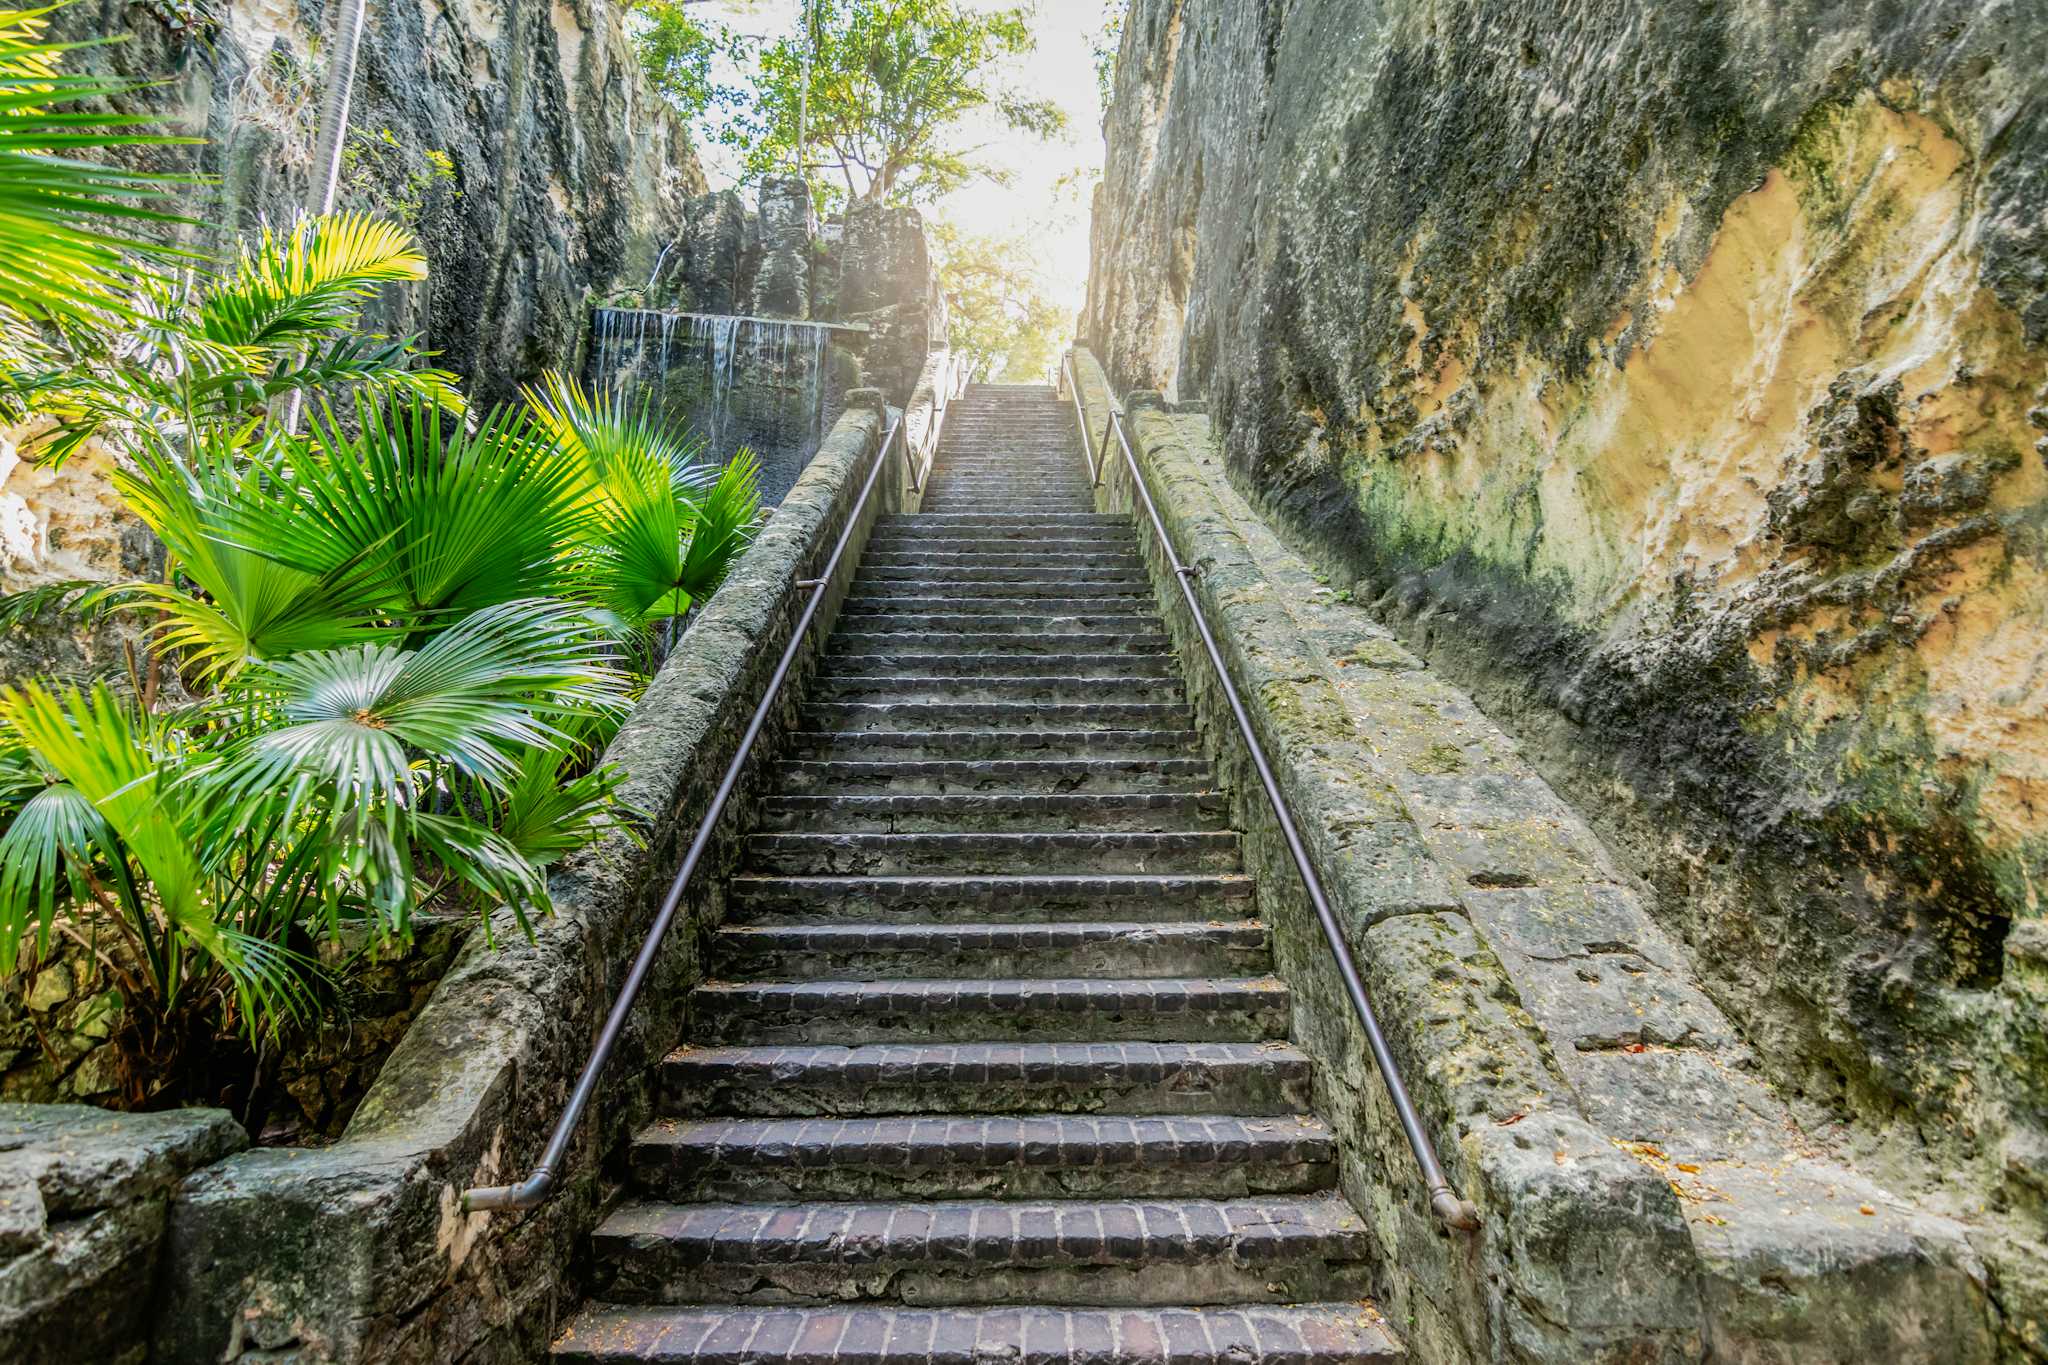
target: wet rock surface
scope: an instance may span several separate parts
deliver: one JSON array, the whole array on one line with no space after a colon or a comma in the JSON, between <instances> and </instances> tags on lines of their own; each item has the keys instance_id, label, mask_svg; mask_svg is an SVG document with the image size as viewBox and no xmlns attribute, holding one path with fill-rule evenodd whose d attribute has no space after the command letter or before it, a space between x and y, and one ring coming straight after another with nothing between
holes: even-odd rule
<instances>
[{"instance_id":1,"label":"wet rock surface","mask_svg":"<svg viewBox=\"0 0 2048 1365\"><path fill-rule=\"evenodd\" d=\"M1974 1231L2009 1350L2048 1352L2039 1230L2048 1207L2032 1171L2048 1130L2048 983L2039 946L2048 839L2048 679L2038 665L2048 605L2048 417L2048 234L2039 212L2048 154L2037 9L1959 3L1848 12L1828 5L1228 5L1205 0L1139 0L1125 33L1084 326L1118 387L1207 401L1231 482L1343 592L1472 696L1651 891L1647 910L1708 1000L1807 1125L1841 1124L1872 1172L1938 1210L1991 1217ZM1660 995L1644 1045L1686 1047L1698 1008ZM1599 1037L1627 1046L1626 1015L1612 1014Z\"/></svg>"}]
</instances>

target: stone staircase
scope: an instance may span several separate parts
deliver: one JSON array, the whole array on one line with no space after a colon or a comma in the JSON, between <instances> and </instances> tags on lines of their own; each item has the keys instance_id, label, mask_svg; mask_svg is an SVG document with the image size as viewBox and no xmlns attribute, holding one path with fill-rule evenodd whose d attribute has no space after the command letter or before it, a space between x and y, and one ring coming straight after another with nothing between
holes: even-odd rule
<instances>
[{"instance_id":1,"label":"stone staircase","mask_svg":"<svg viewBox=\"0 0 2048 1365\"><path fill-rule=\"evenodd\" d=\"M1333 1134L1309 1112L1310 1062L1286 1041L1290 1009L1238 855L1127 520L1094 512L1069 408L1044 386L977 386L953 406L923 511L878 524L739 876L693 1011L696 1042L663 1062L664 1115L631 1144L631 1193L595 1233L592 1305L556 1341L555 1360L884 1365L1356 1365L1405 1358L1365 1293L1368 1247L1362 1221L1336 1188Z\"/></svg>"}]
</instances>

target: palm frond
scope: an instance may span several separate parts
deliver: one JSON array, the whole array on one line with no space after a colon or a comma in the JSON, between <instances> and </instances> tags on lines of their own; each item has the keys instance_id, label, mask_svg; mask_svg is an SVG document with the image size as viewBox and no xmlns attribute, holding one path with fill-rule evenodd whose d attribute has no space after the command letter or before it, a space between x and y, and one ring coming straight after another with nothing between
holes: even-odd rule
<instances>
[{"instance_id":1,"label":"palm frond","mask_svg":"<svg viewBox=\"0 0 2048 1365\"><path fill-rule=\"evenodd\" d=\"M472 429L421 397L384 408L365 398L357 404L357 433L346 434L330 412L315 420L311 446L286 453L289 474L315 524L292 535L283 523L266 529L262 547L308 569L331 563L336 554L360 555L375 566L371 592L410 622L436 628L463 612L508 601L558 594L567 589L568 555L583 536L582 479L573 461L534 433L518 409L496 409ZM310 563L293 543L315 547Z\"/></svg>"},{"instance_id":2,"label":"palm frond","mask_svg":"<svg viewBox=\"0 0 2048 1365\"><path fill-rule=\"evenodd\" d=\"M140 227L188 224L189 220L162 207L170 195L195 182L192 177L130 170L86 160L75 153L119 147L194 143L199 139L152 135L139 131L152 120L69 106L111 100L140 88L139 83L61 72L63 54L76 45L51 42L47 37L49 8L0 10L0 310L33 324L70 322L95 326L130 316L129 295L143 261L189 254L139 234ZM7 358L18 363L25 347L16 343Z\"/></svg>"},{"instance_id":3,"label":"palm frond","mask_svg":"<svg viewBox=\"0 0 2048 1365\"><path fill-rule=\"evenodd\" d=\"M114 480L127 503L162 540L177 570L203 591L200 597L169 584L125 584L126 605L149 604L161 610L171 622L163 642L192 656L205 678L228 678L252 661L390 636L394 629L378 624L377 603L364 593L376 567L347 545L316 541L302 504L290 488L265 478L259 468L238 469L232 457L202 447L190 468L146 447L136 452L134 468L115 471ZM267 553L250 528L296 547L292 556Z\"/></svg>"},{"instance_id":4,"label":"palm frond","mask_svg":"<svg viewBox=\"0 0 2048 1365\"><path fill-rule=\"evenodd\" d=\"M340 214L304 219L283 230L266 227L254 242L243 245L235 270L204 293L198 312L198 332L215 344L273 351L307 344L351 326L361 306L381 283L424 280L428 264L412 235L400 225L366 214Z\"/></svg>"},{"instance_id":5,"label":"palm frond","mask_svg":"<svg viewBox=\"0 0 2048 1365\"><path fill-rule=\"evenodd\" d=\"M377 818L388 828L418 821L421 784L440 763L500 790L516 776L521 749L557 747L565 741L557 722L625 708L625 683L602 658L601 647L580 611L560 601L525 601L486 607L409 652L387 644L308 652L249 668L236 683L240 699L274 709L283 723L236 745L224 765L225 778L244 800L269 791L323 792L336 809L354 812L358 828Z\"/></svg>"},{"instance_id":6,"label":"palm frond","mask_svg":"<svg viewBox=\"0 0 2048 1365\"><path fill-rule=\"evenodd\" d=\"M702 445L674 439L644 407L633 413L606 396L590 397L573 381L551 372L542 388L526 390L527 401L543 429L585 462L593 514L585 567L589 599L631 627L686 611L694 599L714 589L758 518L758 465L746 452L724 469L694 460ZM700 541L696 528L708 517L707 528Z\"/></svg>"}]
</instances>

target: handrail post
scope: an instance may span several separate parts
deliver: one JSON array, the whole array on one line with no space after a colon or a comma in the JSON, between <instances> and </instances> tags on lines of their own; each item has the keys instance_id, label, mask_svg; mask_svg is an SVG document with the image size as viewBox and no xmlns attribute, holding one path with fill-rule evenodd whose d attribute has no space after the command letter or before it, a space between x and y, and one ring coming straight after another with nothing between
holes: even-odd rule
<instances>
[{"instance_id":1,"label":"handrail post","mask_svg":"<svg viewBox=\"0 0 2048 1365\"><path fill-rule=\"evenodd\" d=\"M1364 1031L1368 1047L1425 1184L1432 1213L1446 1228L1474 1231L1481 1225L1477 1206L1459 1196L1446 1177L1433 1144L1403 1080L1342 929L1235 684L1191 582L1196 571L1180 559L1151 494L1124 427L1122 414L1112 397L1105 432L1120 444L1136 498L1140 501L1195 626L1307 894L1350 1001ZM1078 380L1071 351L1063 362L1079 408ZM1099 486L1100 471L1092 471Z\"/></svg>"},{"instance_id":2,"label":"handrail post","mask_svg":"<svg viewBox=\"0 0 2048 1365\"><path fill-rule=\"evenodd\" d=\"M695 870L711 842L719 819L738 785L753 746L762 731L822 603L904 424L900 414L883 436L873 464L833 548L817 578L800 581L813 586L783 652L613 1004L594 1047L536 1165L527 1179L511 1185L469 1188L461 1198L464 1212L533 1209L549 1198L575 1132L623 1032L636 999L654 965Z\"/></svg>"}]
</instances>

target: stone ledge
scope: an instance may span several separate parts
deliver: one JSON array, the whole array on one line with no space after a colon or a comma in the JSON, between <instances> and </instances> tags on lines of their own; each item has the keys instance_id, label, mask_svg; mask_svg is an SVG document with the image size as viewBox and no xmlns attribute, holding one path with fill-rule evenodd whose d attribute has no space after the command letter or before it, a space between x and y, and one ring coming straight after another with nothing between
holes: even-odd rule
<instances>
[{"instance_id":1,"label":"stone ledge","mask_svg":"<svg viewBox=\"0 0 2048 1365\"><path fill-rule=\"evenodd\" d=\"M546 1138L639 940L789 636L805 579L818 574L858 495L886 419L876 392L860 389L788 498L689 631L606 752L627 770L624 797L654 817L644 845L618 834L574 856L550 879L558 913L525 941L507 919L496 926L496 948L474 937L389 1060L340 1141L328 1148L248 1150L191 1178L173 1204L152 1358L163 1362L255 1360L418 1362L528 1361L537 1357L574 1294L561 1283L607 1197L603 1159L648 1111L653 1064L679 1036L687 987L698 977L701 940L723 915L723 879L757 793L743 781L572 1153L553 1201L531 1214L462 1214L462 1189L521 1177ZM882 478L809 640L825 639L874 517L899 505L899 480ZM786 699L756 752L770 759L795 710ZM815 665L815 647L800 658L799 675ZM783 696L801 695L798 675Z\"/></svg>"},{"instance_id":2,"label":"stone ledge","mask_svg":"<svg viewBox=\"0 0 2048 1365\"><path fill-rule=\"evenodd\" d=\"M224 1112L205 1108L128 1115L72 1104L0 1104L0 1358L53 1365L142 1361L147 1349L149 1296L171 1192L186 1173L247 1146L244 1131Z\"/></svg>"},{"instance_id":3,"label":"stone ledge","mask_svg":"<svg viewBox=\"0 0 2048 1365\"><path fill-rule=\"evenodd\" d=\"M1227 776L1282 970L1295 990L1296 1039L1325 1066L1319 1097L1347 1143L1347 1183L1380 1235L1392 1313L1423 1360L1990 1360L1994 1354L1983 1272L1957 1223L1912 1210L1798 1131L1733 1028L1692 981L1678 947L1649 916L1646 897L1496 727L1276 538L1226 482L1204 418L1134 395L1127 425L1177 550L1199 570L1195 588L1350 937L1394 1048L1455 1184L1480 1205L1487 1225L1469 1246L1451 1242L1427 1220L1418 1177L1187 615L1140 512L1140 533L1206 736ZM1106 417L1110 394L1099 366L1083 351L1076 368L1092 426ZM1122 453L1113 447L1100 501L1106 509L1134 507Z\"/></svg>"}]
</instances>

